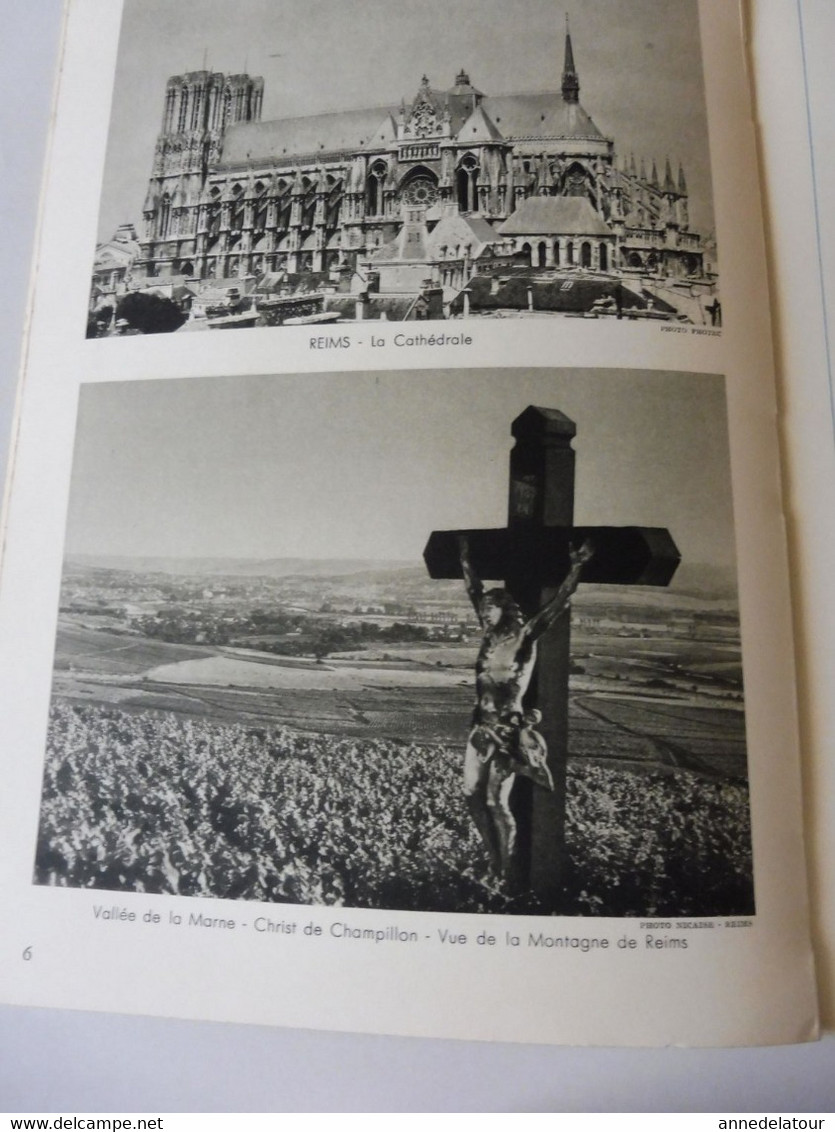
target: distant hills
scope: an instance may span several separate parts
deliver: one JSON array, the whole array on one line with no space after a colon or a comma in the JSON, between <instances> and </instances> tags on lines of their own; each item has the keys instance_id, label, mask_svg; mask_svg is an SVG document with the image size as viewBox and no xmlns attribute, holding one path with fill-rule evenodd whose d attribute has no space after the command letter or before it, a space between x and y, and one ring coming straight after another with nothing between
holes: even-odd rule
<instances>
[{"instance_id":1,"label":"distant hills","mask_svg":"<svg viewBox=\"0 0 835 1132\"><path fill-rule=\"evenodd\" d=\"M315 578L353 576L357 575L402 577L404 572L411 572L416 578L425 572L422 566L417 566L412 562L395 560L273 558L267 559L178 557L147 557L76 555L68 555L66 561L69 566L97 569L119 570L149 574L158 573L182 576L201 575L219 577L263 577L280 578L293 576Z\"/></svg>"},{"instance_id":2,"label":"distant hills","mask_svg":"<svg viewBox=\"0 0 835 1132\"><path fill-rule=\"evenodd\" d=\"M175 576L299 578L342 580L364 585L439 586L427 576L424 564L398 560L273 558L268 559L144 557L81 555L68 555L65 564L73 568L123 571L142 574L163 574ZM738 595L734 568L682 562L669 589L679 596L713 600L734 601ZM581 590L581 596L594 601L593 595L611 594L616 590L625 597L631 592L636 599L649 592L644 588L591 585Z\"/></svg>"}]
</instances>

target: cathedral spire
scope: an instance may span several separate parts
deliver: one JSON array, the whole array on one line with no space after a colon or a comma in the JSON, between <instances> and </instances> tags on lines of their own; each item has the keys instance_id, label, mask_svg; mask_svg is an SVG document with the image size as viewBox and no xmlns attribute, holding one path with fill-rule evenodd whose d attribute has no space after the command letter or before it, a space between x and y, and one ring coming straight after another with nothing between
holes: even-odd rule
<instances>
[{"instance_id":1,"label":"cathedral spire","mask_svg":"<svg viewBox=\"0 0 835 1132\"><path fill-rule=\"evenodd\" d=\"M568 22L568 17L566 13L565 22L566 22L564 64L562 79L562 95L565 102L570 103L579 103L579 80L575 66L571 39Z\"/></svg>"},{"instance_id":2,"label":"cathedral spire","mask_svg":"<svg viewBox=\"0 0 835 1132\"><path fill-rule=\"evenodd\" d=\"M664 191L668 193L676 193L676 185L673 179L669 157L666 158L664 185Z\"/></svg>"}]
</instances>

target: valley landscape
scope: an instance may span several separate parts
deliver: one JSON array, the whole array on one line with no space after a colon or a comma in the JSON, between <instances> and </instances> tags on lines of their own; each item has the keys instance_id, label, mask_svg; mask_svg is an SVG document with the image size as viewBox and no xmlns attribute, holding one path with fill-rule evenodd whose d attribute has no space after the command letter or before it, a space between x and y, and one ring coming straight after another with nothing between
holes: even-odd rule
<instances>
[{"instance_id":1,"label":"valley landscape","mask_svg":"<svg viewBox=\"0 0 835 1132\"><path fill-rule=\"evenodd\" d=\"M348 564L346 573L295 572L248 574L148 571L70 562L65 575L56 649L54 694L131 709L158 709L230 721L277 722L317 732L463 744L471 705L478 627L461 583L429 581L422 567ZM745 778L745 740L738 619L732 598L715 588L712 597L687 589L664 590L583 586L573 601L572 755L686 767L703 773Z\"/></svg>"},{"instance_id":2,"label":"valley landscape","mask_svg":"<svg viewBox=\"0 0 835 1132\"><path fill-rule=\"evenodd\" d=\"M69 559L65 565L55 656L53 719L36 878L44 882L390 907L534 911L536 907L505 896L490 879L457 785L471 706L478 626L461 583L429 581L422 566L398 563L273 561L255 562ZM698 914L698 899L714 901L704 912L751 910L752 900L747 819L746 750L738 619L731 586L713 571L692 569L669 590L582 586L573 603L570 726L569 824L585 830L590 844L578 855L575 913L641 914ZM608 896L590 888L589 861L612 832L635 827L635 816L616 812L618 799L641 810L640 841L675 836L685 849L705 838L676 830L676 819L710 822L719 841L710 867L694 856L690 880L665 897L658 875L629 895L618 880ZM158 835L170 843L156 862L136 859L136 837L147 840L150 827L143 801L171 744L187 747L188 778L220 775L201 802L168 796ZM313 807L297 824L295 848L286 851L287 831L277 836L292 867L283 881L263 862L276 859L275 847L256 852L265 827L308 804ZM322 757L328 762L305 788L265 784L286 751L308 764ZM76 757L85 745L101 761L96 780L148 779L120 801L91 795L89 758ZM249 864L224 865L217 880L217 852L198 848L193 836L201 823L212 840L239 845ZM87 809L91 844L101 837L102 820L110 831L107 847L73 846L67 836L73 808ZM734 873L725 895L710 897L710 869ZM337 833L354 808L367 813L368 830ZM362 857L366 879L383 868L379 885L359 892L354 877ZM174 861L188 841L213 865ZM408 843L425 855L427 830L432 858L419 867L403 850ZM402 809L404 792L418 808L391 826L391 813ZM323 870L320 855L331 838L333 861ZM250 829L253 806L268 809ZM172 833L181 819L190 831L187 838ZM312 849L309 825L318 829L318 848ZM333 784L339 778L342 802L335 804ZM188 811L202 805L206 810L200 822Z\"/></svg>"}]
</instances>

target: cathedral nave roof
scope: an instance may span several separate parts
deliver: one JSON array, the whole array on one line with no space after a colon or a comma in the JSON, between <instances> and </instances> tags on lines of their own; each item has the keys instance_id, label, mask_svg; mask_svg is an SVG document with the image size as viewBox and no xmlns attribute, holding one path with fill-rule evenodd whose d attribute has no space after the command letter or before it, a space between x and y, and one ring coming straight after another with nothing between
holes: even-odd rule
<instances>
[{"instance_id":1,"label":"cathedral nave roof","mask_svg":"<svg viewBox=\"0 0 835 1132\"><path fill-rule=\"evenodd\" d=\"M228 129L224 143L220 167L252 162L291 159L295 155L310 155L366 149L371 151L387 146L395 137L394 110L384 107L239 124Z\"/></svg>"},{"instance_id":2,"label":"cathedral nave roof","mask_svg":"<svg viewBox=\"0 0 835 1132\"><path fill-rule=\"evenodd\" d=\"M386 147L397 138L395 121L399 111L396 107L380 107L301 117L242 123L229 127L225 138L220 167L256 162L289 161L295 155L321 155L337 152L375 151ZM460 126L453 122L453 134L459 143L522 139L585 139L599 142L607 140L580 104L565 102L559 90L529 94L513 94L484 98ZM433 92L435 99L443 96Z\"/></svg>"}]
</instances>

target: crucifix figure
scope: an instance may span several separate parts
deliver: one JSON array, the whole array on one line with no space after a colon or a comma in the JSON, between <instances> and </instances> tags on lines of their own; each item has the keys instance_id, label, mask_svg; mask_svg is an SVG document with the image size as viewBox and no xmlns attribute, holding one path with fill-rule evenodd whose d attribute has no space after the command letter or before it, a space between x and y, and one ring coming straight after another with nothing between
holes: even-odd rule
<instances>
[{"instance_id":1,"label":"crucifix figure","mask_svg":"<svg viewBox=\"0 0 835 1132\"><path fill-rule=\"evenodd\" d=\"M471 815L487 850L495 873L507 878L512 865L516 825L509 803L515 775L525 776L544 789L554 790L554 782L547 764L547 744L535 727L543 717L538 709L525 710L523 702L536 662L538 639L566 612L584 565L594 552L588 539L579 550L570 547L570 570L557 591L532 617L526 618L507 589L485 590L470 561L467 539L462 535L459 539L461 566L467 590L483 631L482 643L476 661L476 699L464 762L464 792Z\"/></svg>"},{"instance_id":2,"label":"crucifix figure","mask_svg":"<svg viewBox=\"0 0 835 1132\"><path fill-rule=\"evenodd\" d=\"M569 599L580 581L666 586L672 578L681 556L667 530L659 528L619 527L577 528L573 526L575 424L558 410L530 406L511 424L515 442L510 459L509 522L504 530L433 531L423 554L431 578L463 577L485 633L476 678L477 701L465 756L465 789L470 810L496 870L516 888L532 889L550 911L559 911L563 884L566 766L568 742L568 679L570 663ZM484 591L482 579L504 579L501 591ZM505 619L501 640L488 640L491 621L498 625Z\"/></svg>"}]
</instances>

